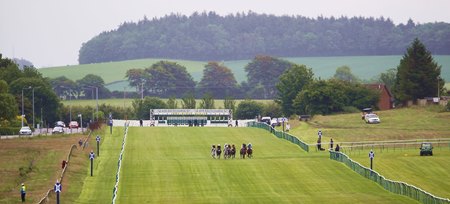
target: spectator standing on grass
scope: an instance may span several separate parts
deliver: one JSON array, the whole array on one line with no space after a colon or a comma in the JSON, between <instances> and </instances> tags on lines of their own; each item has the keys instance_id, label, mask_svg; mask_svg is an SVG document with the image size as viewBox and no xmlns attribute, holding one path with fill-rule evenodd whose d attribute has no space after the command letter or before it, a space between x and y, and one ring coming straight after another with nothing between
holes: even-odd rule
<instances>
[{"instance_id":1,"label":"spectator standing on grass","mask_svg":"<svg viewBox=\"0 0 450 204\"><path fill-rule=\"evenodd\" d=\"M140 121L139 120L140 123L141 128L143 125L143 120L141 118Z\"/></svg>"},{"instance_id":2,"label":"spectator standing on grass","mask_svg":"<svg viewBox=\"0 0 450 204\"><path fill-rule=\"evenodd\" d=\"M332 150L333 149L333 145L334 143L332 137L330 140L330 149Z\"/></svg>"},{"instance_id":3,"label":"spectator standing on grass","mask_svg":"<svg viewBox=\"0 0 450 204\"><path fill-rule=\"evenodd\" d=\"M286 125L286 132L289 132L290 128L290 124L288 122Z\"/></svg>"},{"instance_id":4,"label":"spectator standing on grass","mask_svg":"<svg viewBox=\"0 0 450 204\"><path fill-rule=\"evenodd\" d=\"M78 143L79 143L80 148L81 147L83 143L82 139L80 138Z\"/></svg>"},{"instance_id":5,"label":"spectator standing on grass","mask_svg":"<svg viewBox=\"0 0 450 204\"><path fill-rule=\"evenodd\" d=\"M24 183L22 183L21 186L20 190L21 196L22 203L23 202L25 202L26 194L26 187Z\"/></svg>"},{"instance_id":6,"label":"spectator standing on grass","mask_svg":"<svg viewBox=\"0 0 450 204\"><path fill-rule=\"evenodd\" d=\"M236 120L235 123L235 127L238 127L238 120Z\"/></svg>"},{"instance_id":7,"label":"spectator standing on grass","mask_svg":"<svg viewBox=\"0 0 450 204\"><path fill-rule=\"evenodd\" d=\"M337 144L335 150L337 152L341 151L340 150L339 144Z\"/></svg>"},{"instance_id":8,"label":"spectator standing on grass","mask_svg":"<svg viewBox=\"0 0 450 204\"><path fill-rule=\"evenodd\" d=\"M317 148L320 152L322 150L321 145L321 139L320 137L317 141Z\"/></svg>"}]
</instances>

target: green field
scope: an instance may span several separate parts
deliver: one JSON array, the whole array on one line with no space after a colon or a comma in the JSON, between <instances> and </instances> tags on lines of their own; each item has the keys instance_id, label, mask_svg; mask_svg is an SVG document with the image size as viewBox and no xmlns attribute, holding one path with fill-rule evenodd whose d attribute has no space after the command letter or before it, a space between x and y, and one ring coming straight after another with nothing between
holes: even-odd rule
<instances>
[{"instance_id":1,"label":"green field","mask_svg":"<svg viewBox=\"0 0 450 204\"><path fill-rule=\"evenodd\" d=\"M293 129L291 131L292 134L298 136L308 143L315 143L317 139L317 131L320 129L323 133L323 142L328 142L332 137L336 143L343 142L376 141L416 139L450 138L450 112L438 112L441 106L420 107L415 106L408 108L396 109L385 111L376 111L380 118L381 124L367 124L362 120L360 113L348 114L339 114L327 116L316 116L308 123L295 121L291 121Z\"/></svg>"},{"instance_id":2,"label":"green field","mask_svg":"<svg viewBox=\"0 0 450 204\"><path fill-rule=\"evenodd\" d=\"M387 192L376 184L358 175L340 163L330 160L326 153L307 153L286 141L277 138L260 129L224 128L130 128L122 164L121 179L119 184L118 203L286 203L313 203L322 202L347 203L352 202L363 203L414 203L414 200ZM122 138L115 134L111 137L106 137L102 145L102 156L97 159L96 169L93 177L87 177L80 198L76 203L101 203L110 202L117 164L118 150ZM216 160L211 158L209 154L211 144L233 143L237 144L250 142L254 145L255 155L253 159ZM118 127L114 129L119 133Z\"/></svg>"},{"instance_id":3,"label":"green field","mask_svg":"<svg viewBox=\"0 0 450 204\"><path fill-rule=\"evenodd\" d=\"M396 68L402 56L397 55L393 56L357 56L335 57L309 57L283 58L298 64L304 64L311 68L316 76L325 79L333 76L337 67L345 65L349 66L355 75L362 79L371 79L391 68ZM102 77L110 90L114 90L123 91L125 86L127 90L133 90L126 81L125 74L127 70L134 68L144 68L149 67L153 64L163 59L143 59L139 60L135 60L79 65L72 65L57 67L42 68L38 70L46 77L55 78L61 76L65 76L70 79L77 80L88 74L94 74ZM170 60L178 63L186 67L188 71L193 77L196 82L200 81L203 74L204 65L208 62L198 61L176 60ZM236 61L223 61L224 64L232 70L238 82L246 81L246 73L243 69L251 60L238 60ZM441 76L448 82L450 82L450 55L437 55L433 57L439 65L442 65Z\"/></svg>"}]
</instances>

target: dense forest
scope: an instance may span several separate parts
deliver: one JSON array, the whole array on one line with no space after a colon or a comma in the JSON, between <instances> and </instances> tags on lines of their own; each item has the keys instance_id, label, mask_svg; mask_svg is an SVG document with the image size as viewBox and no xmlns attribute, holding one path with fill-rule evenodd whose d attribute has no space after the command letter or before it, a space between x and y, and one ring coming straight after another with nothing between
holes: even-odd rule
<instances>
[{"instance_id":1,"label":"dense forest","mask_svg":"<svg viewBox=\"0 0 450 204\"><path fill-rule=\"evenodd\" d=\"M419 38L429 49L434 54L450 54L450 24L437 22L435 23L417 24L410 20L405 24L395 25L389 18L341 17L325 17L309 18L301 16L279 16L259 14L253 12L232 14L225 16L220 16L213 12L194 13L189 16L174 14L159 18L150 19L145 18L137 23L131 22L122 23L117 29L101 33L83 44L79 52L79 64L147 58L183 59L194 60L212 60L216 61L227 60L250 59L259 54L283 57L377 55L396 55L403 54L409 43L415 38Z\"/></svg>"}]
</instances>

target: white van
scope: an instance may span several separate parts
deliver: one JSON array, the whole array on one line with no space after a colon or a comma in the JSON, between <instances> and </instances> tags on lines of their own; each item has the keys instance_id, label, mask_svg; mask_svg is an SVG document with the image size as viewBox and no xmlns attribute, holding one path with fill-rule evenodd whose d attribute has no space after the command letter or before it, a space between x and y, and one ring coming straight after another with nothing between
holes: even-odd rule
<instances>
[{"instance_id":1,"label":"white van","mask_svg":"<svg viewBox=\"0 0 450 204\"><path fill-rule=\"evenodd\" d=\"M271 125L271 117L262 117L261 120L261 122L263 122L269 125Z\"/></svg>"}]
</instances>

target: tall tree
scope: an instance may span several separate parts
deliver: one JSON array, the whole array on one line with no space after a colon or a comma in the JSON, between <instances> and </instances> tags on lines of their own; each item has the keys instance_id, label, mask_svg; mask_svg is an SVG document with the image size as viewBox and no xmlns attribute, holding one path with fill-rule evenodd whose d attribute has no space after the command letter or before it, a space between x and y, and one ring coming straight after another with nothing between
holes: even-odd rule
<instances>
[{"instance_id":1,"label":"tall tree","mask_svg":"<svg viewBox=\"0 0 450 204\"><path fill-rule=\"evenodd\" d=\"M98 97L101 98L106 98L110 96L111 94L109 90L104 86L105 84L104 80L99 76L97 75L92 74L88 74L84 77L76 81L80 89L79 91L84 93L87 99L91 98L96 97L96 92L98 89Z\"/></svg>"},{"instance_id":2,"label":"tall tree","mask_svg":"<svg viewBox=\"0 0 450 204\"><path fill-rule=\"evenodd\" d=\"M159 98L146 96L143 100L139 99L135 99L132 103L132 105L134 109L135 117L139 119L149 119L150 117L150 109L163 109L167 108L167 105Z\"/></svg>"},{"instance_id":3,"label":"tall tree","mask_svg":"<svg viewBox=\"0 0 450 204\"><path fill-rule=\"evenodd\" d=\"M225 96L224 103L224 109L230 109L233 113L233 115L235 111L235 107L236 101L235 102L234 98L227 96L226 98Z\"/></svg>"},{"instance_id":4,"label":"tall tree","mask_svg":"<svg viewBox=\"0 0 450 204\"><path fill-rule=\"evenodd\" d=\"M236 90L237 86L237 82L231 70L227 67L222 64L215 62L210 62L205 65L205 69L203 71L203 76L201 80L198 85L201 93L208 93L212 94L216 98L222 98L225 96L233 94Z\"/></svg>"},{"instance_id":5,"label":"tall tree","mask_svg":"<svg viewBox=\"0 0 450 204\"><path fill-rule=\"evenodd\" d=\"M129 85L133 87L136 87L136 91L140 93L142 90L141 91L142 84L149 80L149 76L148 73L145 72L144 69L129 69L128 71L127 69L126 76L124 77L128 78Z\"/></svg>"},{"instance_id":6,"label":"tall tree","mask_svg":"<svg viewBox=\"0 0 450 204\"><path fill-rule=\"evenodd\" d=\"M201 103L200 101L200 108L205 109L213 109L215 108L214 103L214 99L212 95L207 93L203 96Z\"/></svg>"},{"instance_id":7,"label":"tall tree","mask_svg":"<svg viewBox=\"0 0 450 204\"><path fill-rule=\"evenodd\" d=\"M400 102L404 104L410 100L414 101L421 98L435 96L439 95L443 88L445 82L441 77L441 66L437 65L432 56L430 51L427 50L425 46L417 37L412 43L410 47L408 47L406 52L397 68L397 75L394 90L394 97Z\"/></svg>"},{"instance_id":8,"label":"tall tree","mask_svg":"<svg viewBox=\"0 0 450 204\"><path fill-rule=\"evenodd\" d=\"M56 78L50 79L50 85L51 83L53 89L58 96L68 99L71 93L72 97L73 98L78 97L79 95L79 89L76 83L73 81L64 76L61 76Z\"/></svg>"},{"instance_id":9,"label":"tall tree","mask_svg":"<svg viewBox=\"0 0 450 204\"><path fill-rule=\"evenodd\" d=\"M344 81L353 82L355 83L360 81L351 71L350 67L346 66L342 66L337 68L335 73L333 77L333 78Z\"/></svg>"},{"instance_id":10,"label":"tall tree","mask_svg":"<svg viewBox=\"0 0 450 204\"><path fill-rule=\"evenodd\" d=\"M185 95L182 99L182 108L185 109L195 109L196 107L196 103L195 98L193 94L189 94Z\"/></svg>"},{"instance_id":11,"label":"tall tree","mask_svg":"<svg viewBox=\"0 0 450 204\"><path fill-rule=\"evenodd\" d=\"M9 93L8 89L8 85L5 80L0 80L0 108L1 106L0 110L0 122L4 120L8 120L8 121L14 118L17 114L17 104L13 95Z\"/></svg>"},{"instance_id":12,"label":"tall tree","mask_svg":"<svg viewBox=\"0 0 450 204\"><path fill-rule=\"evenodd\" d=\"M263 93L258 93L265 98L275 98L277 95L277 91L275 86L279 79L279 77L285 70L290 68L293 64L285 60L269 56L265 56L259 55L254 58L250 63L246 65L245 70L247 73L248 80L248 84L252 87L258 87L258 85L261 85L263 89Z\"/></svg>"},{"instance_id":13,"label":"tall tree","mask_svg":"<svg viewBox=\"0 0 450 204\"><path fill-rule=\"evenodd\" d=\"M167 108L170 109L177 109L178 107L177 102L175 97L170 97L166 103L167 103Z\"/></svg>"},{"instance_id":14,"label":"tall tree","mask_svg":"<svg viewBox=\"0 0 450 204\"><path fill-rule=\"evenodd\" d=\"M149 74L149 79L145 83L145 88L147 92L155 95L167 97L170 96L181 96L185 93L189 92L193 92L196 85L191 75L187 71L186 67L180 65L174 62L164 61L159 61L151 66L150 68L146 68L145 72Z\"/></svg>"},{"instance_id":15,"label":"tall tree","mask_svg":"<svg viewBox=\"0 0 450 204\"><path fill-rule=\"evenodd\" d=\"M381 83L385 84L388 88L388 89L392 90L392 88L395 84L396 80L397 69L391 68L393 69L389 69L385 72L380 74L378 78L378 82Z\"/></svg>"},{"instance_id":16,"label":"tall tree","mask_svg":"<svg viewBox=\"0 0 450 204\"><path fill-rule=\"evenodd\" d=\"M288 117L294 113L294 110L292 105L293 101L299 92L307 85L312 82L313 78L313 74L312 70L304 65L298 65L294 64L294 65L283 73L280 77L280 79L276 86L278 92L277 103L281 104L282 112Z\"/></svg>"}]
</instances>

